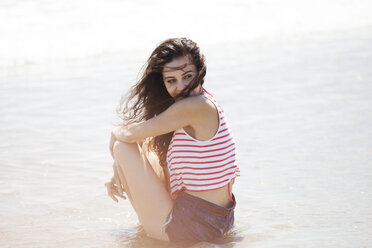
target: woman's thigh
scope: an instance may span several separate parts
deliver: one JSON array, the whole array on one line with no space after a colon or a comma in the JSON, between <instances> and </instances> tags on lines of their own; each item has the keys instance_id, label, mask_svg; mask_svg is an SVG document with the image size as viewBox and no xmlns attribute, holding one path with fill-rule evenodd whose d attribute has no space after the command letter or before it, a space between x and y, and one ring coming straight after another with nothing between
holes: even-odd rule
<instances>
[{"instance_id":1,"label":"woman's thigh","mask_svg":"<svg viewBox=\"0 0 372 248\"><path fill-rule=\"evenodd\" d=\"M145 230L151 237L163 240L168 240L168 236L164 232L162 227L166 222L168 216L173 207L173 202L161 180L154 171L152 167L141 153L137 143L131 144L118 141L114 145L114 149L113 149L115 161L119 169L121 169L125 177L132 199L134 202L136 212Z\"/></svg>"},{"instance_id":2,"label":"woman's thigh","mask_svg":"<svg viewBox=\"0 0 372 248\"><path fill-rule=\"evenodd\" d=\"M147 161L152 167L157 176L158 176L164 185L164 186L168 185L166 183L166 179L163 168L160 166L160 162L155 152L151 151L150 147L149 146L149 141L145 141L142 146L141 153Z\"/></svg>"}]
</instances>

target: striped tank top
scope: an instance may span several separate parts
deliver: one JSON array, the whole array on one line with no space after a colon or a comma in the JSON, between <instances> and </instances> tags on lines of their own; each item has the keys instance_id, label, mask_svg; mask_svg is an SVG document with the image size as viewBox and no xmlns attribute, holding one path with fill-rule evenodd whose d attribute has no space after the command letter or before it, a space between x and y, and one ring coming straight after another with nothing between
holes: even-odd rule
<instances>
[{"instance_id":1,"label":"striped tank top","mask_svg":"<svg viewBox=\"0 0 372 248\"><path fill-rule=\"evenodd\" d=\"M218 110L219 120L219 126L217 132L211 139L203 141L198 140L187 134L183 128L176 130L173 135L167 153L167 160L169 176L169 185L172 198L174 198L180 190L185 189L192 191L204 191L221 188L226 185L237 176L239 176L240 172L236 160L235 142L230 129L228 125L223 111L210 93L203 89L203 96L212 101Z\"/></svg>"}]
</instances>

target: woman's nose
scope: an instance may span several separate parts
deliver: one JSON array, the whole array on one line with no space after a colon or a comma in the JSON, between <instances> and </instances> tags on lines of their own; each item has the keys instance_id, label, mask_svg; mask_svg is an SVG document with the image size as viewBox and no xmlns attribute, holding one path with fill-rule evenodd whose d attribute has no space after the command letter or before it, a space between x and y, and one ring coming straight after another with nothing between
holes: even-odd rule
<instances>
[{"instance_id":1,"label":"woman's nose","mask_svg":"<svg viewBox=\"0 0 372 248\"><path fill-rule=\"evenodd\" d=\"M177 89L178 91L182 91L186 86L186 83L182 80L181 79L177 85Z\"/></svg>"}]
</instances>

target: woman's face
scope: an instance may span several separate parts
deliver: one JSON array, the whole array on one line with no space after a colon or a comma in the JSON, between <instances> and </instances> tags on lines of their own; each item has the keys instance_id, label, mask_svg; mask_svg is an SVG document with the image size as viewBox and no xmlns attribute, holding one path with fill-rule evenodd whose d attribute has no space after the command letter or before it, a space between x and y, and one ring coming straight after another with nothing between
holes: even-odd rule
<instances>
[{"instance_id":1,"label":"woman's face","mask_svg":"<svg viewBox=\"0 0 372 248\"><path fill-rule=\"evenodd\" d=\"M174 98L180 94L182 90L186 88L196 76L197 72L195 65L191 63L190 59L186 56L180 57L174 59L170 62L164 65L163 72L162 70L163 80L166 88L169 94ZM201 90L201 86L200 85L190 92L190 95L200 94Z\"/></svg>"}]
</instances>

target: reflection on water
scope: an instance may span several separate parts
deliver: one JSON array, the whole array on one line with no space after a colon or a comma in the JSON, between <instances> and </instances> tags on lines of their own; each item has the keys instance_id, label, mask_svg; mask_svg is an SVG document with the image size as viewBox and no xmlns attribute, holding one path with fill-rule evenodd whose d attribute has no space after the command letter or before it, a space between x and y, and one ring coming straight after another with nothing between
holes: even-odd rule
<instances>
[{"instance_id":1,"label":"reflection on water","mask_svg":"<svg viewBox=\"0 0 372 248\"><path fill-rule=\"evenodd\" d=\"M119 229L112 231L112 234L120 247L145 248L143 247L160 248L196 248L196 247L203 248L213 247L226 248L230 248L235 247L237 243L242 242L244 238L239 232L238 229L234 228L223 237L224 238L217 239L210 243L207 242L195 244L193 245L171 244L167 242L158 241L148 237L144 231L141 225L139 225L133 228Z\"/></svg>"}]
</instances>

